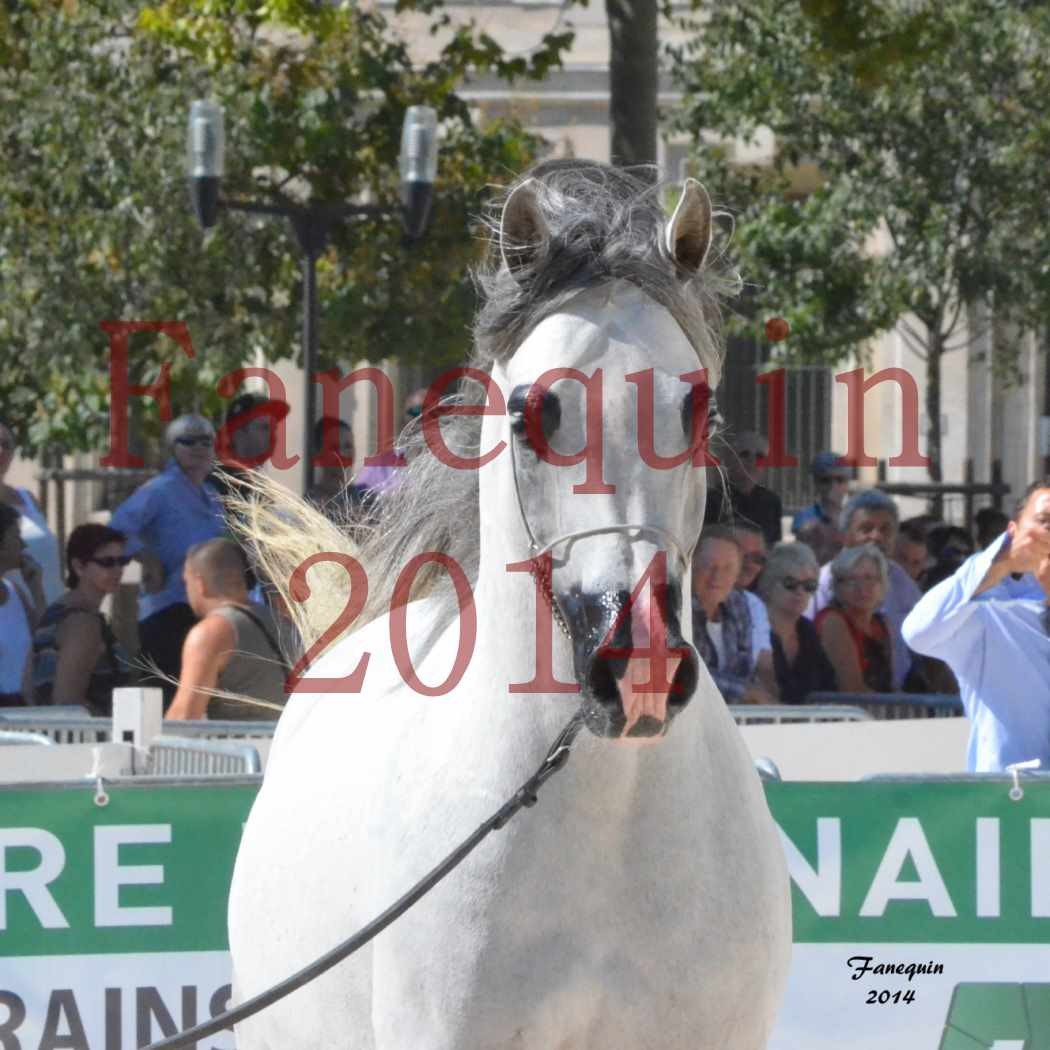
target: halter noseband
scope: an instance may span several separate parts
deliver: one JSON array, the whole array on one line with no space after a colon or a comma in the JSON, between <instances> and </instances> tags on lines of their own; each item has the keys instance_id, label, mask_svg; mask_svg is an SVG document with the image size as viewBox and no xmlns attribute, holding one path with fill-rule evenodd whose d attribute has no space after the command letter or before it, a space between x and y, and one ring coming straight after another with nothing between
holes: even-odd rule
<instances>
[{"instance_id":1,"label":"halter noseband","mask_svg":"<svg viewBox=\"0 0 1050 1050\"><path fill-rule=\"evenodd\" d=\"M675 535L663 527L645 523L618 523L567 532L544 544L540 543L528 520L521 494L518 472L516 443L512 435L510 442L512 474L516 501L520 516L529 544L533 560L537 560L560 544L595 535L636 533L656 536L673 551L682 568L687 568L700 535L687 550ZM550 591L550 581L546 580L546 596L556 620L565 634L571 636Z\"/></svg>"}]
</instances>

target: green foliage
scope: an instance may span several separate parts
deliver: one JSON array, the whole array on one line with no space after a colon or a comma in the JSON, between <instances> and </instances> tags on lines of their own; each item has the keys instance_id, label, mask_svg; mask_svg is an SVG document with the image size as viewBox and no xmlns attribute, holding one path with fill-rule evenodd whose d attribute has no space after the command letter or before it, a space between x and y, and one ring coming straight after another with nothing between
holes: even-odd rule
<instances>
[{"instance_id":1,"label":"green foliage","mask_svg":"<svg viewBox=\"0 0 1050 1050\"><path fill-rule=\"evenodd\" d=\"M675 76L685 96L673 119L678 130L712 132L720 141L756 141L761 129L771 129L776 144L772 167L735 166L724 148L699 143L696 171L735 214L743 277L753 284L753 311L737 323L754 335L757 322L774 313L787 317L794 333L785 350L792 358L836 362L907 313L916 316L929 331L925 349L936 354L959 333L960 304L990 298L998 310L1028 324L1039 323L1047 303L1048 234L1038 212L1050 192L1050 108L1046 107L1050 34L1046 4L1021 5L1003 0L927 0L913 5L869 0L741 0L703 6L702 25L676 54ZM818 172L816 192L791 196L786 189L802 167Z\"/></svg>"},{"instance_id":2,"label":"green foliage","mask_svg":"<svg viewBox=\"0 0 1050 1050\"><path fill-rule=\"evenodd\" d=\"M299 249L283 220L222 212L217 227L202 236L190 208L185 176L185 127L191 99L214 97L225 109L227 157L224 197L245 199L397 202L400 125L407 104L435 105L444 128L434 222L424 243L406 251L396 218L339 223L319 264L321 367L350 368L355 360L399 357L442 364L466 356L474 297L467 273L480 245L472 224L490 184L504 182L534 160L539 141L511 124L479 128L456 91L468 71L487 70L508 78L542 76L557 61L572 35L553 34L529 58L509 57L472 25L453 24L436 0L402 0L398 12L446 40L437 59L417 67L404 39L378 10L350 2L317 4L308 0L169 0L146 7L105 0L27 0L0 4L0 126L5 148L0 197L0 409L30 448L99 449L108 445L108 342L98 326L103 319L180 320L188 323L198 357L188 363L169 340L143 334L132 337L132 382L154 382L161 361L173 362L174 407L220 411L216 379L237 366L298 355L301 299Z\"/></svg>"}]
</instances>

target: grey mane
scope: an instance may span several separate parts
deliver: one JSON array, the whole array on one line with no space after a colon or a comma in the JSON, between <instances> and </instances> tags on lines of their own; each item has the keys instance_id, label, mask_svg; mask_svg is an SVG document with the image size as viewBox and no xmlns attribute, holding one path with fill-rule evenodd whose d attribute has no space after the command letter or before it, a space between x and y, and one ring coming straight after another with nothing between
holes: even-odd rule
<instances>
[{"instance_id":1,"label":"grey mane","mask_svg":"<svg viewBox=\"0 0 1050 1050\"><path fill-rule=\"evenodd\" d=\"M475 275L485 300L476 320L472 367L488 372L496 361L506 361L538 323L559 310L583 289L616 279L631 281L673 315L709 372L712 388L718 380L720 359L716 341L718 282L704 273L689 280L678 271L663 246L667 215L660 201L661 187L628 171L590 162L557 161L539 164L492 203L487 222L492 233L490 259ZM395 580L411 557L437 551L456 559L473 585L477 578L480 533L477 471L452 469L430 454L417 421L398 441L410 457L398 487L382 496L356 554L366 569L372 588L363 622L388 610ZM546 249L513 276L501 262L498 225L503 203L519 182L532 178L538 183L538 197L551 233ZM481 417L444 418L441 429L447 446L464 458L479 454ZM447 571L430 563L418 576L412 598L428 595L445 597L449 613L456 608ZM459 400L478 404L484 396L479 388L466 390Z\"/></svg>"}]
</instances>

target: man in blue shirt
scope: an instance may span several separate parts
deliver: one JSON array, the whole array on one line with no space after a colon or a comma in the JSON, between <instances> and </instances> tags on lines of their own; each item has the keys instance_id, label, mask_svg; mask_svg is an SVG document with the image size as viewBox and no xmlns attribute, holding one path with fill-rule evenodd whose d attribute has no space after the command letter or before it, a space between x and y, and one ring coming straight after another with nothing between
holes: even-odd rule
<instances>
[{"instance_id":1,"label":"man in blue shirt","mask_svg":"<svg viewBox=\"0 0 1050 1050\"><path fill-rule=\"evenodd\" d=\"M164 674L178 679L183 641L197 619L187 601L182 569L187 551L196 544L227 534L221 503L215 489L205 479L213 467L215 431L209 421L198 415L184 415L171 422L165 436L173 456L161 474L144 484L116 509L109 524L128 536L127 552L142 563L142 584L139 602L139 635L141 655L157 665ZM174 693L174 686L160 682L167 702Z\"/></svg>"},{"instance_id":2,"label":"man in blue shirt","mask_svg":"<svg viewBox=\"0 0 1050 1050\"><path fill-rule=\"evenodd\" d=\"M984 550L970 557L955 573L925 594L903 623L904 638L914 650L946 661L958 679L964 708L972 723L968 749L969 771L998 771L1013 763L1039 758L1043 769L1050 768L1050 544L1050 476L1029 487L1005 533ZM1032 573L1043 593L1022 592L1010 578L1010 573Z\"/></svg>"}]
</instances>

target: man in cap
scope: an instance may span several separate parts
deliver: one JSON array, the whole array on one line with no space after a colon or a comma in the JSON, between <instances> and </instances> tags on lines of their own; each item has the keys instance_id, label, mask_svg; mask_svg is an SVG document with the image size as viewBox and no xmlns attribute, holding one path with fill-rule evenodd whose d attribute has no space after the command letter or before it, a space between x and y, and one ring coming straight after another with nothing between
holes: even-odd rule
<instances>
[{"instance_id":1,"label":"man in cap","mask_svg":"<svg viewBox=\"0 0 1050 1050\"><path fill-rule=\"evenodd\" d=\"M811 473L815 482L817 498L813 505L798 512L792 522L792 531L797 541L805 543L812 549L820 566L829 563L843 547L844 537L839 525L842 511L853 471L851 467L842 462L842 458L838 453L826 451L815 455L811 465Z\"/></svg>"},{"instance_id":2,"label":"man in cap","mask_svg":"<svg viewBox=\"0 0 1050 1050\"><path fill-rule=\"evenodd\" d=\"M758 482L763 470L757 464L758 457L766 455L768 446L763 438L755 432L745 431L728 441L723 441L719 456L723 463L725 474L721 488L712 486L708 492L704 523L732 525L741 520L759 527L769 545L779 542L782 535L782 508L780 496Z\"/></svg>"},{"instance_id":3,"label":"man in cap","mask_svg":"<svg viewBox=\"0 0 1050 1050\"><path fill-rule=\"evenodd\" d=\"M282 400L270 399L260 394L244 393L233 400L227 410L224 423L217 437L217 453L224 471L236 481L246 479L247 470L260 468L273 454L279 426L289 414L289 405Z\"/></svg>"},{"instance_id":4,"label":"man in cap","mask_svg":"<svg viewBox=\"0 0 1050 1050\"><path fill-rule=\"evenodd\" d=\"M210 422L198 414L181 415L168 426L165 437L173 456L162 472L140 487L114 511L109 525L128 536L127 553L142 563L142 580L139 604L139 637L142 656L158 666L166 677L179 678L183 641L197 619L188 602L182 574L186 552L195 544L227 534L218 493L206 479L213 467L215 432ZM164 681L158 682L169 700L175 687Z\"/></svg>"}]
</instances>

